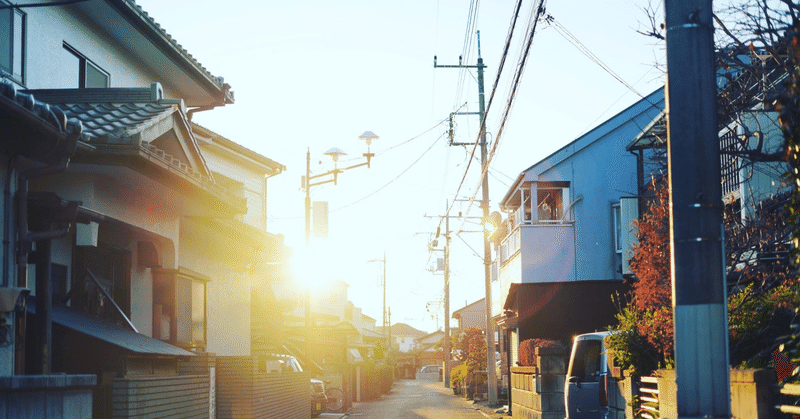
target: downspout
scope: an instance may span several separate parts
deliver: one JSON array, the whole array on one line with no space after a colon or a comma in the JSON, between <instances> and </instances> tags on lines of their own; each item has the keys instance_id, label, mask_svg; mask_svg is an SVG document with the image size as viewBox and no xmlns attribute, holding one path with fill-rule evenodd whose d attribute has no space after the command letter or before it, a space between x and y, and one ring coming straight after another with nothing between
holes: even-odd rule
<instances>
[{"instance_id":1,"label":"downspout","mask_svg":"<svg viewBox=\"0 0 800 419\"><path fill-rule=\"evenodd\" d=\"M640 218L643 213L643 196L644 186L643 171L644 173L643 164L643 148L638 150L633 150L629 152L636 157L637 183L637 191L636 195L637 199L637 209Z\"/></svg>"},{"instance_id":2,"label":"downspout","mask_svg":"<svg viewBox=\"0 0 800 419\"><path fill-rule=\"evenodd\" d=\"M19 175L17 196L19 237L17 262L18 264L18 286L23 287L27 287L27 259L30 252L31 243L35 241L62 236L67 232L69 225L59 230L33 233L28 230L28 194L29 190L28 186L29 180L47 176L62 172L67 169L71 156L61 159L58 164L39 168L35 168L24 172Z\"/></svg>"},{"instance_id":3,"label":"downspout","mask_svg":"<svg viewBox=\"0 0 800 419\"><path fill-rule=\"evenodd\" d=\"M36 297L36 311L37 315L34 333L35 338L34 357L34 373L45 375L50 374L52 369L52 289L50 281L51 249L51 240L66 235L71 223L67 222L59 229L40 232L30 232L28 220L28 197L30 180L47 176L62 172L67 168L71 158L75 153L82 129L81 125L69 127L65 119L58 125L59 131L57 144L50 150L50 153L58 152L58 164L30 169L18 175L17 199L18 235L18 259L17 274L18 286L27 288L28 258L33 242L40 241L37 247ZM55 115L51 109L51 116L57 121L61 121Z\"/></svg>"},{"instance_id":4,"label":"downspout","mask_svg":"<svg viewBox=\"0 0 800 419\"><path fill-rule=\"evenodd\" d=\"M11 244L11 234L10 230L11 218L11 212L10 208L13 204L10 191L12 177L17 161L16 157L12 156L8 161L6 177L4 187L4 199L3 206L4 210L3 225L3 260L2 287L10 287L10 280L9 263Z\"/></svg>"}]
</instances>

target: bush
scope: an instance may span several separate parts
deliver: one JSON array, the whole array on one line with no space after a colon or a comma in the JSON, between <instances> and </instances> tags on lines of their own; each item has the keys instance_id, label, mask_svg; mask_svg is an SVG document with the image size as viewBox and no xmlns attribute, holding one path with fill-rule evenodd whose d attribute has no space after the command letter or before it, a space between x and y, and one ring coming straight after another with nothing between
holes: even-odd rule
<instances>
[{"instance_id":1,"label":"bush","mask_svg":"<svg viewBox=\"0 0 800 419\"><path fill-rule=\"evenodd\" d=\"M369 362L362 364L362 370L365 378L362 384L364 391L365 400L375 400L379 398L381 394L384 394L390 391L393 384L392 368L388 365L383 363L379 364Z\"/></svg>"},{"instance_id":2,"label":"bush","mask_svg":"<svg viewBox=\"0 0 800 419\"><path fill-rule=\"evenodd\" d=\"M520 343L519 350L519 361L522 366L536 366L536 355L535 350L540 347L549 348L555 348L568 349L567 346L559 341L554 340L533 338L534 339L527 339Z\"/></svg>"},{"instance_id":3,"label":"bush","mask_svg":"<svg viewBox=\"0 0 800 419\"><path fill-rule=\"evenodd\" d=\"M451 369L450 375L451 383L452 387L460 387L464 381L466 377L467 373L467 367L465 363L462 363L457 366Z\"/></svg>"}]
</instances>

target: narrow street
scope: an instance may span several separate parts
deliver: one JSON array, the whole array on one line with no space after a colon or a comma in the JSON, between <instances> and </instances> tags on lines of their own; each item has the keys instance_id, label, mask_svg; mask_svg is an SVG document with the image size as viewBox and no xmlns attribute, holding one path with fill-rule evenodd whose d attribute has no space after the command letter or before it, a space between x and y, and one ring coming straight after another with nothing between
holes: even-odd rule
<instances>
[{"instance_id":1,"label":"narrow street","mask_svg":"<svg viewBox=\"0 0 800 419\"><path fill-rule=\"evenodd\" d=\"M441 382L418 380L398 380L394 385L391 391L376 401L356 403L345 417L353 419L424 419L454 418L459 419L484 419L490 416L484 413L472 402L453 395L452 390L444 388Z\"/></svg>"}]
</instances>

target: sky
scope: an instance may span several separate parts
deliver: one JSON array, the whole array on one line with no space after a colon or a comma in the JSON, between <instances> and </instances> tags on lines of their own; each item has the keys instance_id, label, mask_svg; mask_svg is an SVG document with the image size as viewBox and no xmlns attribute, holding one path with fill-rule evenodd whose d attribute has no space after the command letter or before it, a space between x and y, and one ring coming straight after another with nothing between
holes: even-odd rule
<instances>
[{"instance_id":1,"label":"sky","mask_svg":"<svg viewBox=\"0 0 800 419\"><path fill-rule=\"evenodd\" d=\"M285 172L268 180L268 232L282 235L294 251L295 271L315 288L333 278L349 283L348 298L381 325L383 316L383 267L385 259L386 305L391 309L391 323L402 322L429 333L444 327L444 275L432 271L443 252L428 250L438 226L445 233L443 218L450 204L451 251L450 312L485 297L482 235L474 217L480 217L480 151L470 146L449 146L447 132L450 112L478 112L478 85L476 69L433 68L434 55L439 65L476 64L479 50L485 65L485 102L495 93L486 117L489 148L498 145L489 165L490 212L499 210L498 204L520 173L664 84L664 45L636 32L648 30L647 1L550 0L545 6L551 22L539 21L527 56L523 52L535 0L523 1L500 78L498 72L516 1L427 0L267 1L193 1L191 7L174 0L136 0L138 4L213 75L223 77L235 93L235 104L195 114L194 122L286 166ZM304 240L304 191L300 185L310 150L312 176L334 169L329 157L323 154L334 146L346 152L337 165L342 168L364 162L365 144L357 137L369 129L381 138L371 145L372 165L341 172L336 183L311 187L311 200L329 202L329 238L313 238L309 251ZM480 122L476 115L455 116L455 143L475 143ZM659 19L663 15L661 3L653 1ZM524 71L516 77L523 56ZM514 79L518 87L510 100Z\"/></svg>"}]
</instances>

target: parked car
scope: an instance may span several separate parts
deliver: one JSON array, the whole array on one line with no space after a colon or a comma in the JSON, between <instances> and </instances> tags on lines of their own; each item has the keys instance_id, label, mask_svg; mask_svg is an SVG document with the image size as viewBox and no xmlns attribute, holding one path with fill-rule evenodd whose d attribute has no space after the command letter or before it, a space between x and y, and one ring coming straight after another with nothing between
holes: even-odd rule
<instances>
[{"instance_id":1,"label":"parked car","mask_svg":"<svg viewBox=\"0 0 800 419\"><path fill-rule=\"evenodd\" d=\"M310 380L311 388L310 386L311 394L311 417L316 417L326 410L327 400L325 393L325 389L324 382L320 380L314 379Z\"/></svg>"},{"instance_id":2,"label":"parked car","mask_svg":"<svg viewBox=\"0 0 800 419\"><path fill-rule=\"evenodd\" d=\"M295 357L290 355L289 354L261 354L257 356L259 372L266 373L295 373L303 371L301 366ZM311 417L317 417L326 410L327 400L325 393L325 387L322 381L310 378L311 412Z\"/></svg>"},{"instance_id":3,"label":"parked car","mask_svg":"<svg viewBox=\"0 0 800 419\"><path fill-rule=\"evenodd\" d=\"M261 354L257 355L258 367L259 372L266 373L300 372L303 372L302 368L297 360L294 356L283 354L276 354Z\"/></svg>"},{"instance_id":4,"label":"parked car","mask_svg":"<svg viewBox=\"0 0 800 419\"><path fill-rule=\"evenodd\" d=\"M608 418L608 388L609 368L607 354L603 341L611 332L597 332L584 334L575 337L571 353L564 392L566 413L566 419L603 419Z\"/></svg>"}]
</instances>

